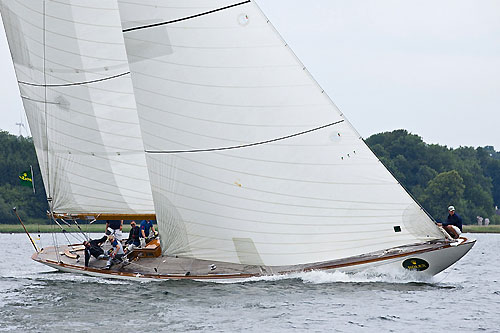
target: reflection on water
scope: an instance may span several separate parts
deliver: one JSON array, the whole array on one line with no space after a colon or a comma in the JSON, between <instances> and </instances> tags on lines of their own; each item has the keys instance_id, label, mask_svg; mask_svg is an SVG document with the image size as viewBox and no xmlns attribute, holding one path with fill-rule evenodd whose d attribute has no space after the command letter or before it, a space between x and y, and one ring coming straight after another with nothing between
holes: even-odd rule
<instances>
[{"instance_id":1,"label":"reflection on water","mask_svg":"<svg viewBox=\"0 0 500 333\"><path fill-rule=\"evenodd\" d=\"M500 235L477 234L478 243L462 260L437 276L421 282L416 279L386 276L372 272L363 272L354 274L315 272L249 279L242 283L219 283L188 281L139 282L104 279L58 272L30 259L33 250L25 235L0 234L0 278L0 331L12 330L27 331L94 331L108 328L146 331L188 331L192 330L211 331L280 331L293 329L319 331L356 332L363 328L370 331L422 332L422 326L415 323L425 323L425 328L437 331L450 330L448 316L451 311L457 319L452 328L458 331L495 331L499 328L500 290L500 268L495 263L499 261ZM42 241L50 245L50 235L42 235Z\"/></svg>"}]
</instances>

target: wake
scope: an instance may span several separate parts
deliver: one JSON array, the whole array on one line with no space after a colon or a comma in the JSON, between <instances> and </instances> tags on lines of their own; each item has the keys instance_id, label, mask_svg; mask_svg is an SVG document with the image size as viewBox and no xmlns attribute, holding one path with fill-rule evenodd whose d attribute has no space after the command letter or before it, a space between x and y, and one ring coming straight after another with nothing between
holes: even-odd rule
<instances>
[{"instance_id":1,"label":"wake","mask_svg":"<svg viewBox=\"0 0 500 333\"><path fill-rule=\"evenodd\" d=\"M442 281L442 277L434 276L423 276L417 272L393 273L387 272L382 273L374 270L365 270L353 273L351 272L348 273L339 271L330 272L320 271L314 271L275 275L255 277L248 278L243 280L235 281L225 280L227 281L215 281L215 283L243 283L267 281L271 282L289 280L298 280L305 284L319 284L342 283L381 283L402 284L415 283L436 284Z\"/></svg>"}]
</instances>

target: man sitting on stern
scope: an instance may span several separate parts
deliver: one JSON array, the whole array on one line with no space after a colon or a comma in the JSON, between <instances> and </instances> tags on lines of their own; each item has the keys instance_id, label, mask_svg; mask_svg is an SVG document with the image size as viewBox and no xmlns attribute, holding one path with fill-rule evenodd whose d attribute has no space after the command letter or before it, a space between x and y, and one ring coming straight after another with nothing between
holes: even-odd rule
<instances>
[{"instance_id":1,"label":"man sitting on stern","mask_svg":"<svg viewBox=\"0 0 500 333\"><path fill-rule=\"evenodd\" d=\"M455 210L454 206L449 206L448 209L449 214L445 223L438 223L439 226L443 226L444 229L455 239L459 238L459 237L462 232L462 219L455 211Z\"/></svg>"}]
</instances>

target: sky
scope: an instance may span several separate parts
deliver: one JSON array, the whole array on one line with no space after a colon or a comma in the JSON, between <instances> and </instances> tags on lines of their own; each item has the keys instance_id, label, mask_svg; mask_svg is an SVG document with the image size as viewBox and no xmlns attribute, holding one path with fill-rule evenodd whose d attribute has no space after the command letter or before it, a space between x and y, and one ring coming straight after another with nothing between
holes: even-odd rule
<instances>
[{"instance_id":1,"label":"sky","mask_svg":"<svg viewBox=\"0 0 500 333\"><path fill-rule=\"evenodd\" d=\"M426 0L420 1L372 0L257 0L258 4L314 77L365 139L375 133L403 128L421 136L425 142L445 145L449 147L493 145L500 152L500 0ZM18 121L26 122L4 31L0 28L0 129L19 135Z\"/></svg>"}]
</instances>

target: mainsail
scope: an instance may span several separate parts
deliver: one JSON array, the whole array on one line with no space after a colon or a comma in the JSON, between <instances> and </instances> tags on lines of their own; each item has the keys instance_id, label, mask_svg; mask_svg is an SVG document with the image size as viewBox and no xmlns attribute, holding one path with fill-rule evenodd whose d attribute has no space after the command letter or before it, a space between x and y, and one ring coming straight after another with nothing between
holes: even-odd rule
<instances>
[{"instance_id":1,"label":"mainsail","mask_svg":"<svg viewBox=\"0 0 500 333\"><path fill-rule=\"evenodd\" d=\"M0 9L8 39L21 94L33 137L47 194L51 199L54 213L98 214L155 214L134 96L124 44L117 1L86 0L63 0L57 1L35 0L2 0Z\"/></svg>"},{"instance_id":2,"label":"mainsail","mask_svg":"<svg viewBox=\"0 0 500 333\"><path fill-rule=\"evenodd\" d=\"M338 259L409 244L444 238L435 224L370 151L360 136L307 71L253 1L204 0L118 0L124 36L144 143L163 249L166 254L236 263L262 265L290 265Z\"/></svg>"}]
</instances>

